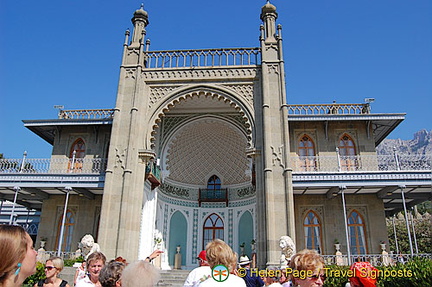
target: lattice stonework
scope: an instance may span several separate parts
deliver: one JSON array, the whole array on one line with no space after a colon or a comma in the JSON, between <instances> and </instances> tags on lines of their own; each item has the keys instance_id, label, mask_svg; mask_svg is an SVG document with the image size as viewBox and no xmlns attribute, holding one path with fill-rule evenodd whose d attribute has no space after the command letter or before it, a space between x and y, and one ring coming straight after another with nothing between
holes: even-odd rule
<instances>
[{"instance_id":1,"label":"lattice stonework","mask_svg":"<svg viewBox=\"0 0 432 287\"><path fill-rule=\"evenodd\" d=\"M233 215L233 211L234 210L230 209L228 211L228 244L231 246L233 246L233 220L234 222Z\"/></svg>"},{"instance_id":2,"label":"lattice stonework","mask_svg":"<svg viewBox=\"0 0 432 287\"><path fill-rule=\"evenodd\" d=\"M247 146L246 139L237 131L230 126L219 121L207 120L209 121L200 121L189 125L180 130L171 143L167 159L167 168L170 173L169 178L178 182L186 182L190 184L202 185L207 183L208 177L215 173L219 177L224 185L244 183L251 179L245 174L249 167L245 152Z\"/></svg>"},{"instance_id":3,"label":"lattice stonework","mask_svg":"<svg viewBox=\"0 0 432 287\"><path fill-rule=\"evenodd\" d=\"M253 107L253 85L251 84L239 84L235 85L227 85L225 86L233 90L238 94L241 96Z\"/></svg>"},{"instance_id":4,"label":"lattice stonework","mask_svg":"<svg viewBox=\"0 0 432 287\"><path fill-rule=\"evenodd\" d=\"M198 209L194 209L193 212L193 233L192 248L192 252L191 257L192 255L192 260L190 261L194 262L194 261L196 254L198 254L197 246L198 242Z\"/></svg>"},{"instance_id":5,"label":"lattice stonework","mask_svg":"<svg viewBox=\"0 0 432 287\"><path fill-rule=\"evenodd\" d=\"M151 87L150 87L149 106L150 108L154 105L162 98L167 94L178 88L180 86L153 86Z\"/></svg>"}]
</instances>

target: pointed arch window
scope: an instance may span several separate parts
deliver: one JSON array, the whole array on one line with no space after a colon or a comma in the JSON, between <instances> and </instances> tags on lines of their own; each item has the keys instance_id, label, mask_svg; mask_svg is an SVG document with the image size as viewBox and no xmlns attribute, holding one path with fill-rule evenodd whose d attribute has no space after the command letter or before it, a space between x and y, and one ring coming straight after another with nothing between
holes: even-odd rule
<instances>
[{"instance_id":1,"label":"pointed arch window","mask_svg":"<svg viewBox=\"0 0 432 287\"><path fill-rule=\"evenodd\" d=\"M222 218L218 215L214 213L210 215L206 218L206 219L203 226L203 249L205 249L206 244L211 241L215 239L219 239L224 240L224 224Z\"/></svg>"},{"instance_id":2,"label":"pointed arch window","mask_svg":"<svg viewBox=\"0 0 432 287\"><path fill-rule=\"evenodd\" d=\"M305 237L305 248L317 250L320 254L322 251L321 247L322 245L321 236L321 232L322 228L321 225L321 221L318 216L314 211L310 210L306 215L303 222L303 225Z\"/></svg>"},{"instance_id":3,"label":"pointed arch window","mask_svg":"<svg viewBox=\"0 0 432 287\"><path fill-rule=\"evenodd\" d=\"M354 254L367 254L367 247L365 231L366 228L365 223L363 218L359 212L354 210L349 214L348 221L349 236L351 253Z\"/></svg>"},{"instance_id":4,"label":"pointed arch window","mask_svg":"<svg viewBox=\"0 0 432 287\"><path fill-rule=\"evenodd\" d=\"M219 177L215 175L212 175L209 179L207 185L207 189L210 190L220 190L221 186L221 181Z\"/></svg>"},{"instance_id":5,"label":"pointed arch window","mask_svg":"<svg viewBox=\"0 0 432 287\"><path fill-rule=\"evenodd\" d=\"M78 138L72 145L70 150L69 157L69 165L68 170L71 172L81 172L83 167L83 161L85 156L86 150L85 142L80 138Z\"/></svg>"},{"instance_id":6,"label":"pointed arch window","mask_svg":"<svg viewBox=\"0 0 432 287\"><path fill-rule=\"evenodd\" d=\"M339 142L338 146L341 164L341 169L345 171L354 171L358 169L358 162L356 148L355 144L353 140L348 134L343 134L339 140Z\"/></svg>"},{"instance_id":7,"label":"pointed arch window","mask_svg":"<svg viewBox=\"0 0 432 287\"><path fill-rule=\"evenodd\" d=\"M72 239L73 231L75 223L75 217L72 211L68 209L67 208L64 230L62 246L62 251L69 252L71 251L72 243ZM63 215L61 215L58 221L57 228L57 232L55 244L55 247L57 250L60 237L61 226L62 226Z\"/></svg>"},{"instance_id":8,"label":"pointed arch window","mask_svg":"<svg viewBox=\"0 0 432 287\"><path fill-rule=\"evenodd\" d=\"M300 139L298 145L298 153L300 161L300 170L303 171L316 171L316 160L315 156L316 154L315 149L315 145L311 137L305 134Z\"/></svg>"}]
</instances>

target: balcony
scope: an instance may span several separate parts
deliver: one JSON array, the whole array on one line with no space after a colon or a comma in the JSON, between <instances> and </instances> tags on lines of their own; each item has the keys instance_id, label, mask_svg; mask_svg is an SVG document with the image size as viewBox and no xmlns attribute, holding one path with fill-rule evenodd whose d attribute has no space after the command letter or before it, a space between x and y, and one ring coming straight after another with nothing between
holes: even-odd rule
<instances>
[{"instance_id":1,"label":"balcony","mask_svg":"<svg viewBox=\"0 0 432 287\"><path fill-rule=\"evenodd\" d=\"M158 166L154 163L150 163L146 166L145 177L151 184L151 188L152 190L159 186L161 183L161 175L160 177L161 172L159 166Z\"/></svg>"},{"instance_id":2,"label":"balcony","mask_svg":"<svg viewBox=\"0 0 432 287\"><path fill-rule=\"evenodd\" d=\"M25 157L21 159L0 159L0 174L69 174L73 173L88 174L100 174L105 173L106 167L107 159L103 158L82 158L78 159L60 158L36 159L29 159Z\"/></svg>"},{"instance_id":3,"label":"balcony","mask_svg":"<svg viewBox=\"0 0 432 287\"><path fill-rule=\"evenodd\" d=\"M341 156L335 153L334 155L304 156L291 156L291 166L294 172L298 173L331 172L357 172L361 171L365 172L378 171L410 171L431 170L432 155L398 155L397 157L393 155L367 155L345 156Z\"/></svg>"},{"instance_id":4,"label":"balcony","mask_svg":"<svg viewBox=\"0 0 432 287\"><path fill-rule=\"evenodd\" d=\"M199 189L198 205L201 207L201 203L204 202L225 202L227 207L228 205L228 194L227 189Z\"/></svg>"}]
</instances>

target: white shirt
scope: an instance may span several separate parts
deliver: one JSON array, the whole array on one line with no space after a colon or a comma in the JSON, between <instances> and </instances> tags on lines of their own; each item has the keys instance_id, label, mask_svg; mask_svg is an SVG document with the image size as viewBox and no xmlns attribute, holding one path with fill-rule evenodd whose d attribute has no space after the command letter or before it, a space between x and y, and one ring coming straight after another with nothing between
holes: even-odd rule
<instances>
[{"instance_id":1,"label":"white shirt","mask_svg":"<svg viewBox=\"0 0 432 287\"><path fill-rule=\"evenodd\" d=\"M246 287L245 281L241 278L233 274L230 274L226 280L222 282L215 281L215 280L211 277L197 286L201 287Z\"/></svg>"},{"instance_id":2,"label":"white shirt","mask_svg":"<svg viewBox=\"0 0 432 287\"><path fill-rule=\"evenodd\" d=\"M90 279L88 276L85 276L84 278L78 281L77 282L75 286L76 287L92 287L96 286Z\"/></svg>"},{"instance_id":3,"label":"white shirt","mask_svg":"<svg viewBox=\"0 0 432 287\"><path fill-rule=\"evenodd\" d=\"M201 266L192 270L185 281L183 287L195 287L199 285L202 282L211 277L211 268L208 266Z\"/></svg>"}]
</instances>

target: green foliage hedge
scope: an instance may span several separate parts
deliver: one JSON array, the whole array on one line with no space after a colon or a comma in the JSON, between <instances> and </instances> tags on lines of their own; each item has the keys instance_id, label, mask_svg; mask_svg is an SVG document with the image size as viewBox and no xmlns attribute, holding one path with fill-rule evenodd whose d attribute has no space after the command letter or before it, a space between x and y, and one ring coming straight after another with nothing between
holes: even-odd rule
<instances>
[{"instance_id":1,"label":"green foliage hedge","mask_svg":"<svg viewBox=\"0 0 432 287\"><path fill-rule=\"evenodd\" d=\"M415 258L403 264L399 263L393 266L389 266L375 267L379 270L378 275L379 275L377 285L379 287L386 287L399 286L410 287L408 286L417 287L432 286L432 260L425 258ZM347 273L349 269L349 266L343 266L331 265L326 267L329 268L327 279L324 284L325 287L344 287L348 280Z\"/></svg>"}]
</instances>

